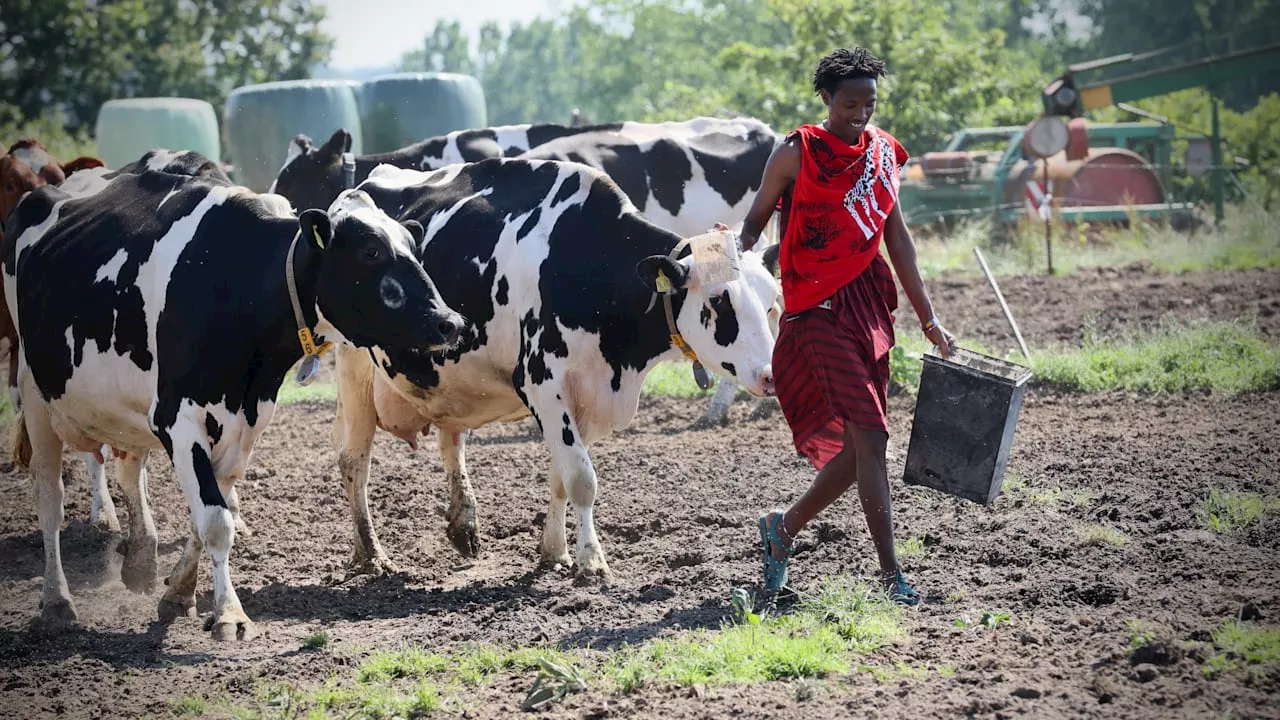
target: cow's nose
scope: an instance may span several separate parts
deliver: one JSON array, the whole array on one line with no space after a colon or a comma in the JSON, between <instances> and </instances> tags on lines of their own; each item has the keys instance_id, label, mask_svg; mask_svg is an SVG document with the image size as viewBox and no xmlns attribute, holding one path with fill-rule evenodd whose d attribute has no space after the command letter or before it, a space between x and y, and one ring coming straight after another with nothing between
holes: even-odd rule
<instances>
[{"instance_id":1,"label":"cow's nose","mask_svg":"<svg viewBox=\"0 0 1280 720\"><path fill-rule=\"evenodd\" d=\"M460 333L460 323L457 318L445 318L438 323L438 330L445 339L445 343L449 345L455 344Z\"/></svg>"},{"instance_id":2,"label":"cow's nose","mask_svg":"<svg viewBox=\"0 0 1280 720\"><path fill-rule=\"evenodd\" d=\"M771 366L767 366L762 370L761 379L762 389L766 395L771 396L775 394L775 380Z\"/></svg>"}]
</instances>

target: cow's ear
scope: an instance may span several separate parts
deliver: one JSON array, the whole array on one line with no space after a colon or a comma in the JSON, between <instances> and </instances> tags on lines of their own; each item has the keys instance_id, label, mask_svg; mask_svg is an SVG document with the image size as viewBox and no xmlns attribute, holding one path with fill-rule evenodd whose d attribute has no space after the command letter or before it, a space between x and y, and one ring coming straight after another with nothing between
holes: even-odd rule
<instances>
[{"instance_id":1,"label":"cow's ear","mask_svg":"<svg viewBox=\"0 0 1280 720\"><path fill-rule=\"evenodd\" d=\"M335 157L350 151L352 143L352 138L349 132L344 128L340 128L330 138L322 149L324 154Z\"/></svg>"},{"instance_id":2,"label":"cow's ear","mask_svg":"<svg viewBox=\"0 0 1280 720\"><path fill-rule=\"evenodd\" d=\"M333 227L331 219L325 211L313 208L303 211L298 218L303 239L315 250L323 251L331 246L333 237Z\"/></svg>"},{"instance_id":3,"label":"cow's ear","mask_svg":"<svg viewBox=\"0 0 1280 720\"><path fill-rule=\"evenodd\" d=\"M763 262L765 266L771 274L777 275L779 268L779 258L781 243L776 243L768 247L761 253Z\"/></svg>"},{"instance_id":4,"label":"cow's ear","mask_svg":"<svg viewBox=\"0 0 1280 720\"><path fill-rule=\"evenodd\" d=\"M641 260L636 267L637 273L641 280L652 292L664 292L669 288L659 287L659 272L670 282L671 289L684 288L689 279L689 270L684 264L674 261L665 255L652 255Z\"/></svg>"},{"instance_id":5,"label":"cow's ear","mask_svg":"<svg viewBox=\"0 0 1280 720\"><path fill-rule=\"evenodd\" d=\"M425 229L418 221L410 219L405 220L401 223L409 232L413 239L414 248L421 252L423 241L425 237Z\"/></svg>"}]
</instances>

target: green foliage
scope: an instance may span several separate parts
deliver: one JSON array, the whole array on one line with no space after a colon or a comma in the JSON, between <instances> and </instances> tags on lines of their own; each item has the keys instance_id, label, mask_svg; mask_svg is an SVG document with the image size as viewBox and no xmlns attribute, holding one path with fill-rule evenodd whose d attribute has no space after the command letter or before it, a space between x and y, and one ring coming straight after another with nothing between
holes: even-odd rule
<instances>
[{"instance_id":1,"label":"green foliage","mask_svg":"<svg viewBox=\"0 0 1280 720\"><path fill-rule=\"evenodd\" d=\"M1268 343L1255 333L1235 324L1217 323L1186 327L1174 327L1138 334L1124 340L1089 341L1079 352L1056 354L1035 354L1033 382L1086 392L1122 390L1156 394L1204 391L1231 394L1280 388L1280 349Z\"/></svg>"},{"instance_id":2,"label":"green foliage","mask_svg":"<svg viewBox=\"0 0 1280 720\"><path fill-rule=\"evenodd\" d=\"M329 646L331 639L327 632L321 631L308 636L303 642L303 648L316 650L323 649Z\"/></svg>"},{"instance_id":3,"label":"green foliage","mask_svg":"<svg viewBox=\"0 0 1280 720\"><path fill-rule=\"evenodd\" d=\"M649 372L642 386L642 394L682 398L700 398L710 395L715 389L703 390L698 387L693 377L691 362L684 360L660 363Z\"/></svg>"},{"instance_id":4,"label":"green foliage","mask_svg":"<svg viewBox=\"0 0 1280 720\"><path fill-rule=\"evenodd\" d=\"M980 628L991 630L995 629L1001 625L1009 623L1013 620L1012 615L1006 611L983 610L976 621L967 615L962 616L954 621L955 626L963 629Z\"/></svg>"},{"instance_id":5,"label":"green foliage","mask_svg":"<svg viewBox=\"0 0 1280 720\"><path fill-rule=\"evenodd\" d=\"M1280 501L1267 498L1260 494L1249 492L1230 492L1211 487L1200 508L1201 518L1207 528L1220 534L1233 535L1241 533L1258 523L1268 513L1280 508Z\"/></svg>"},{"instance_id":6,"label":"green foliage","mask_svg":"<svg viewBox=\"0 0 1280 720\"><path fill-rule=\"evenodd\" d=\"M0 107L9 106L18 118L39 118L48 108L64 108L68 127L77 132L92 126L102 103L113 98L170 95L205 99L219 109L229 91L243 84L308 77L309 67L327 58L333 41L318 29L325 11L315 0L121 0L110 2L91 0L8 0L0 5L0 68L6 68L6 81L0 85ZM0 122L14 122L12 115Z\"/></svg>"},{"instance_id":7,"label":"green foliage","mask_svg":"<svg viewBox=\"0 0 1280 720\"><path fill-rule=\"evenodd\" d=\"M85 129L73 131L67 127L58 113L46 111L41 115L25 119L19 116L16 107L0 104L0 141L7 146L22 138L33 137L41 141L50 154L59 161L66 162L81 156L95 156L97 152L96 144Z\"/></svg>"},{"instance_id":8,"label":"green foliage","mask_svg":"<svg viewBox=\"0 0 1280 720\"><path fill-rule=\"evenodd\" d=\"M693 631L618 651L607 660L603 672L622 692L630 692L652 684L685 686L825 677L831 674L849 672L851 654L871 652L901 636L901 610L883 595L864 585L829 579L816 594L805 598L792 614L761 617L739 611L745 622L724 627L718 631Z\"/></svg>"},{"instance_id":9,"label":"green foliage","mask_svg":"<svg viewBox=\"0 0 1280 720\"><path fill-rule=\"evenodd\" d=\"M1256 675L1280 672L1280 628L1258 626L1251 622L1230 621L1214 630L1212 636L1214 650L1205 662L1204 673L1211 676L1248 667Z\"/></svg>"}]
</instances>

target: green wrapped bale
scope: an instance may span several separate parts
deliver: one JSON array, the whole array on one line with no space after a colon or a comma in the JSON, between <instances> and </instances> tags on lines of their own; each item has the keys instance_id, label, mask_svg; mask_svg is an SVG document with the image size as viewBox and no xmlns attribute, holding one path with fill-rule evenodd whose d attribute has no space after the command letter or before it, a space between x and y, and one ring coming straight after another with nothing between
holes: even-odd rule
<instances>
[{"instance_id":1,"label":"green wrapped bale","mask_svg":"<svg viewBox=\"0 0 1280 720\"><path fill-rule=\"evenodd\" d=\"M336 131L344 128L352 135L352 152L362 153L362 136L360 115L356 93L359 83L347 80L298 80L266 83L239 87L228 96L224 110L224 121L229 158L233 166L236 181L260 192L268 189L286 159L292 139L299 134L307 135L321 145Z\"/></svg>"},{"instance_id":2,"label":"green wrapped bale","mask_svg":"<svg viewBox=\"0 0 1280 720\"><path fill-rule=\"evenodd\" d=\"M473 76L449 73L398 73L375 77L365 82L360 91L360 103L364 134L364 146L367 153L389 152L425 139L456 131L488 126L484 94L480 84Z\"/></svg>"},{"instance_id":3,"label":"green wrapped bale","mask_svg":"<svg viewBox=\"0 0 1280 720\"><path fill-rule=\"evenodd\" d=\"M117 168L137 160L150 150L161 148L177 151L190 150L198 152L215 161L221 160L221 145L216 111L207 101L197 99L173 97L154 97L109 100L100 107L95 126L95 135L98 156L111 168Z\"/></svg>"}]
</instances>

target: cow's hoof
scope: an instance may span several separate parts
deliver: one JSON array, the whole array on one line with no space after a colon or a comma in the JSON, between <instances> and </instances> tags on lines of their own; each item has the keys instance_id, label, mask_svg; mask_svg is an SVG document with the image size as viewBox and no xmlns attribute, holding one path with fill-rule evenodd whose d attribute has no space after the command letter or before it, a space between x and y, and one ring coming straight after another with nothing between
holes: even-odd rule
<instances>
[{"instance_id":1,"label":"cow's hoof","mask_svg":"<svg viewBox=\"0 0 1280 720\"><path fill-rule=\"evenodd\" d=\"M575 580L579 584L608 584L612 578L611 572L602 554L597 551L584 553L579 559Z\"/></svg>"},{"instance_id":2,"label":"cow's hoof","mask_svg":"<svg viewBox=\"0 0 1280 720\"><path fill-rule=\"evenodd\" d=\"M196 606L194 597L176 599L167 595L159 601L157 611L159 620L163 623L170 623L180 618L196 617Z\"/></svg>"},{"instance_id":3,"label":"cow's hoof","mask_svg":"<svg viewBox=\"0 0 1280 720\"><path fill-rule=\"evenodd\" d=\"M473 520L469 522L458 520L449 524L446 530L446 534L451 543L464 558L473 559L479 557L479 542L478 533Z\"/></svg>"},{"instance_id":4,"label":"cow's hoof","mask_svg":"<svg viewBox=\"0 0 1280 720\"><path fill-rule=\"evenodd\" d=\"M73 626L78 621L78 616L72 601L68 598L60 598L53 601L41 603L40 626L47 631L58 631L65 630Z\"/></svg>"},{"instance_id":5,"label":"cow's hoof","mask_svg":"<svg viewBox=\"0 0 1280 720\"><path fill-rule=\"evenodd\" d=\"M776 399L768 398L763 398L757 402L750 415L750 420L762 420L772 418L780 407L779 403Z\"/></svg>"},{"instance_id":6,"label":"cow's hoof","mask_svg":"<svg viewBox=\"0 0 1280 720\"><path fill-rule=\"evenodd\" d=\"M101 511L90 516L90 525L96 530L105 533L117 535L121 534L121 527L117 516L114 511Z\"/></svg>"},{"instance_id":7,"label":"cow's hoof","mask_svg":"<svg viewBox=\"0 0 1280 720\"><path fill-rule=\"evenodd\" d=\"M258 632L255 624L241 611L228 610L218 615L213 615L205 622L205 630L210 632L213 639L219 641L249 641L257 637Z\"/></svg>"},{"instance_id":8,"label":"cow's hoof","mask_svg":"<svg viewBox=\"0 0 1280 720\"><path fill-rule=\"evenodd\" d=\"M121 579L125 586L132 592L140 594L150 594L156 589L157 566L154 548L151 553L140 552L127 554L121 568Z\"/></svg>"},{"instance_id":9,"label":"cow's hoof","mask_svg":"<svg viewBox=\"0 0 1280 720\"><path fill-rule=\"evenodd\" d=\"M541 555L539 564L541 569L546 570L550 570L567 569L572 568L573 564L572 558L567 549L558 553L553 552L549 553L545 552Z\"/></svg>"},{"instance_id":10,"label":"cow's hoof","mask_svg":"<svg viewBox=\"0 0 1280 720\"><path fill-rule=\"evenodd\" d=\"M366 559L362 556L358 556L353 559L346 579L349 580L355 577L366 576L383 577L398 574L400 571L397 565L385 555L380 554L371 559Z\"/></svg>"},{"instance_id":11,"label":"cow's hoof","mask_svg":"<svg viewBox=\"0 0 1280 720\"><path fill-rule=\"evenodd\" d=\"M700 417L691 427L693 430L707 430L729 426L729 415L727 411L722 413L718 412L709 412Z\"/></svg>"},{"instance_id":12,"label":"cow's hoof","mask_svg":"<svg viewBox=\"0 0 1280 720\"><path fill-rule=\"evenodd\" d=\"M252 537L253 533L249 528L241 516L237 515L235 517L235 528L237 535L245 538Z\"/></svg>"}]
</instances>

